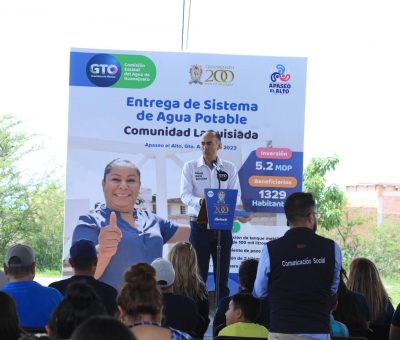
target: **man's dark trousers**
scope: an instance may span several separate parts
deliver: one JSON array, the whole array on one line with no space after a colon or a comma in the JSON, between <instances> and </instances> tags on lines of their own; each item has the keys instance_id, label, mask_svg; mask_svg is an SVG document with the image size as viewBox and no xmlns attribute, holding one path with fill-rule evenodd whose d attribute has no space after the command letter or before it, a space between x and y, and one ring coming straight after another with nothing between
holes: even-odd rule
<instances>
[{"instance_id":1,"label":"man's dark trousers","mask_svg":"<svg viewBox=\"0 0 400 340\"><path fill-rule=\"evenodd\" d=\"M200 274L205 283L207 282L210 256L212 257L214 272L214 282L216 281L217 259L218 231L207 229L207 224L199 224L195 221L191 221L190 224L191 228L190 241L196 251ZM220 273L219 296L219 300L226 296L229 296L228 280L231 254L232 240L232 235L231 231L225 230L220 230L221 235L220 242L221 247L220 260Z\"/></svg>"}]
</instances>

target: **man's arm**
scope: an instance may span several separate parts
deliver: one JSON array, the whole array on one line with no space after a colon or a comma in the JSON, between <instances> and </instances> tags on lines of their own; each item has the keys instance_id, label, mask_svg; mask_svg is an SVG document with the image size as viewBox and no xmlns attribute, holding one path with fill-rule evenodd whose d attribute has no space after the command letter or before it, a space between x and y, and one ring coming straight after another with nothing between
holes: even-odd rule
<instances>
[{"instance_id":1,"label":"man's arm","mask_svg":"<svg viewBox=\"0 0 400 340\"><path fill-rule=\"evenodd\" d=\"M340 279L340 272L342 265L342 255L341 250L337 243L335 242L334 241L335 249L335 261L334 274L331 287L331 295L333 295L337 293L339 283Z\"/></svg>"},{"instance_id":2,"label":"man's arm","mask_svg":"<svg viewBox=\"0 0 400 340\"><path fill-rule=\"evenodd\" d=\"M270 260L269 256L268 247L265 245L262 251L258 265L256 279L254 284L253 295L254 296L259 299L266 298L268 294L268 286L270 271L271 270L270 265Z\"/></svg>"},{"instance_id":3,"label":"man's arm","mask_svg":"<svg viewBox=\"0 0 400 340\"><path fill-rule=\"evenodd\" d=\"M190 165L190 163L185 163L184 167L183 168L181 176L180 193L180 197L183 203L194 208L199 209L200 209L200 201L203 197L196 196L193 194L194 190L193 179L192 181L193 176L193 172L194 170Z\"/></svg>"}]
</instances>

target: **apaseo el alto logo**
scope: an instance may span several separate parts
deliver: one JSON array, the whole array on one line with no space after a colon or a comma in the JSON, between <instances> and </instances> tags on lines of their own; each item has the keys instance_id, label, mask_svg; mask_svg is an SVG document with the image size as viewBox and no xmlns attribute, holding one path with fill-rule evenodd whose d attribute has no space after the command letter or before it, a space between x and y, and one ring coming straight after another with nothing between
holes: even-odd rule
<instances>
[{"instance_id":1,"label":"apaseo el alto logo","mask_svg":"<svg viewBox=\"0 0 400 340\"><path fill-rule=\"evenodd\" d=\"M291 75L288 73L286 73L285 65L280 64L276 65L276 69L277 70L270 75L269 89L270 93L275 94L288 94L290 93L291 85L289 82L290 78L291 80Z\"/></svg>"}]
</instances>

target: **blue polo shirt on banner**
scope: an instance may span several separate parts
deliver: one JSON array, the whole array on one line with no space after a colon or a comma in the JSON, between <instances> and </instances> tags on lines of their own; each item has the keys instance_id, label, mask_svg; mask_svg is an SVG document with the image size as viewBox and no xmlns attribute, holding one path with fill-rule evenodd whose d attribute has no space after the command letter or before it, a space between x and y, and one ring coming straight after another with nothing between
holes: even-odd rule
<instances>
[{"instance_id":1,"label":"blue polo shirt on banner","mask_svg":"<svg viewBox=\"0 0 400 340\"><path fill-rule=\"evenodd\" d=\"M122 237L116 253L111 259L103 274L99 279L117 289L119 289L123 279L123 274L130 266L140 262L150 263L157 258L162 256L163 244L167 242L175 233L178 227L171 222L163 219L147 211L140 210L136 210L134 215L137 227L133 227L121 217L117 211L117 224L122 233ZM95 210L86 215L80 217L77 225L73 233L72 244L81 239L86 239L92 241L96 246L98 243L98 238L101 228L109 225L111 210L103 204Z\"/></svg>"}]
</instances>

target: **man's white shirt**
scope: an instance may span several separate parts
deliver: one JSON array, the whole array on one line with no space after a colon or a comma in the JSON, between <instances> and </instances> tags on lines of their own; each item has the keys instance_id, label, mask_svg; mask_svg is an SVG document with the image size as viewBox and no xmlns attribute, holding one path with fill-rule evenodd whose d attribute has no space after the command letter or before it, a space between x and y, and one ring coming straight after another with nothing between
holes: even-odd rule
<instances>
[{"instance_id":1,"label":"man's white shirt","mask_svg":"<svg viewBox=\"0 0 400 340\"><path fill-rule=\"evenodd\" d=\"M191 216L197 216L200 209L200 199L204 198L204 189L206 188L219 189L219 183L217 175L217 167L228 174L228 178L227 181L220 181L220 189L238 189L238 195L237 202L240 202L240 195L239 180L237 170L233 163L217 158L217 165L211 169L205 164L203 157L198 159L189 161L184 164L182 172L180 190L181 195L180 195L182 202L188 206L188 214Z\"/></svg>"}]
</instances>

